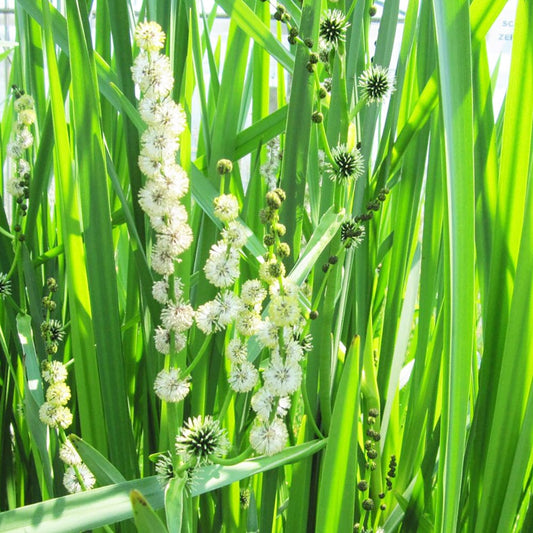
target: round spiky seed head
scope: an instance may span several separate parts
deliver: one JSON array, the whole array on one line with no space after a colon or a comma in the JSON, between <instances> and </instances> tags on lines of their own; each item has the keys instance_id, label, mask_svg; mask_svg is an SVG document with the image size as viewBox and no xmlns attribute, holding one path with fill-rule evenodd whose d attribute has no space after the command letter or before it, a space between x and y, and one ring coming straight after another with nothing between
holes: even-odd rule
<instances>
[{"instance_id":1,"label":"round spiky seed head","mask_svg":"<svg viewBox=\"0 0 533 533\"><path fill-rule=\"evenodd\" d=\"M319 61L319 55L316 53L312 52L311 54L310 52L309 61L313 64L317 64Z\"/></svg>"},{"instance_id":2,"label":"round spiky seed head","mask_svg":"<svg viewBox=\"0 0 533 533\"><path fill-rule=\"evenodd\" d=\"M270 209L274 209L276 210L280 208L282 202L278 195L277 195L275 191L270 191L266 194L265 198L267 204Z\"/></svg>"},{"instance_id":3,"label":"round spiky seed head","mask_svg":"<svg viewBox=\"0 0 533 533\"><path fill-rule=\"evenodd\" d=\"M355 180L364 173L364 160L360 151L356 149L352 151L347 148L346 145L339 145L332 150L333 162L335 163L328 166L328 172L331 180L336 181Z\"/></svg>"},{"instance_id":4,"label":"round spiky seed head","mask_svg":"<svg viewBox=\"0 0 533 533\"><path fill-rule=\"evenodd\" d=\"M322 113L318 111L314 111L312 115L312 122L318 124L323 122L323 118L324 118Z\"/></svg>"},{"instance_id":5,"label":"round spiky seed head","mask_svg":"<svg viewBox=\"0 0 533 533\"><path fill-rule=\"evenodd\" d=\"M20 234L18 237L18 241L20 242L24 242L26 239L26 238L24 234Z\"/></svg>"},{"instance_id":6,"label":"round spiky seed head","mask_svg":"<svg viewBox=\"0 0 533 533\"><path fill-rule=\"evenodd\" d=\"M317 319L319 315L318 311L314 310L312 310L309 314L310 321L311 320L315 320Z\"/></svg>"},{"instance_id":7,"label":"round spiky seed head","mask_svg":"<svg viewBox=\"0 0 533 533\"><path fill-rule=\"evenodd\" d=\"M362 241L364 237L364 228L361 224L351 221L347 221L341 225L341 241L347 249L353 246L353 245L358 246Z\"/></svg>"},{"instance_id":8,"label":"round spiky seed head","mask_svg":"<svg viewBox=\"0 0 533 533\"><path fill-rule=\"evenodd\" d=\"M304 39L304 43L308 48L312 48L314 44L313 40L309 38L305 38L307 39Z\"/></svg>"},{"instance_id":9,"label":"round spiky seed head","mask_svg":"<svg viewBox=\"0 0 533 533\"><path fill-rule=\"evenodd\" d=\"M4 299L6 296L10 296L11 294L11 280L9 280L7 274L5 273L1 273L0 271L0 299Z\"/></svg>"},{"instance_id":10,"label":"round spiky seed head","mask_svg":"<svg viewBox=\"0 0 533 533\"><path fill-rule=\"evenodd\" d=\"M299 34L298 28L294 27L291 27L289 31L289 35L294 38L296 38Z\"/></svg>"},{"instance_id":11,"label":"round spiky seed head","mask_svg":"<svg viewBox=\"0 0 533 533\"><path fill-rule=\"evenodd\" d=\"M231 173L233 169L233 165L231 160L227 159L222 159L218 160L216 168L219 175L223 175Z\"/></svg>"},{"instance_id":12,"label":"round spiky seed head","mask_svg":"<svg viewBox=\"0 0 533 533\"><path fill-rule=\"evenodd\" d=\"M361 90L361 94L364 99L366 99L368 104L380 102L395 90L395 80L394 78L387 68L377 65L371 65L368 69L363 72L359 78L358 86Z\"/></svg>"},{"instance_id":13,"label":"round spiky seed head","mask_svg":"<svg viewBox=\"0 0 533 533\"><path fill-rule=\"evenodd\" d=\"M377 11L377 10L376 6L372 5L369 9L369 13L370 17L374 17L376 15Z\"/></svg>"},{"instance_id":14,"label":"round spiky seed head","mask_svg":"<svg viewBox=\"0 0 533 533\"><path fill-rule=\"evenodd\" d=\"M377 418L379 415L379 410L375 408L370 408L372 409L369 409L368 415L371 417Z\"/></svg>"},{"instance_id":15,"label":"round spiky seed head","mask_svg":"<svg viewBox=\"0 0 533 533\"><path fill-rule=\"evenodd\" d=\"M225 454L229 448L229 442L226 435L226 431L221 427L219 421L209 416L203 417L199 416L194 418L189 418L176 437L176 452L186 462L193 459L199 464L205 464L210 462L210 456L220 456Z\"/></svg>"},{"instance_id":16,"label":"round spiky seed head","mask_svg":"<svg viewBox=\"0 0 533 533\"><path fill-rule=\"evenodd\" d=\"M362 480L358 482L357 486L358 490L362 491L363 492L367 490L368 488L368 483L366 480Z\"/></svg>"},{"instance_id":17,"label":"round spiky seed head","mask_svg":"<svg viewBox=\"0 0 533 533\"><path fill-rule=\"evenodd\" d=\"M366 440L364 446L367 451L373 448L373 442L370 440Z\"/></svg>"},{"instance_id":18,"label":"round spiky seed head","mask_svg":"<svg viewBox=\"0 0 533 533\"><path fill-rule=\"evenodd\" d=\"M319 28L319 35L326 45L326 47L332 48L336 47L345 40L346 32L349 25L343 13L339 10L335 9L336 10L328 10L321 18Z\"/></svg>"},{"instance_id":19,"label":"round spiky seed head","mask_svg":"<svg viewBox=\"0 0 533 533\"><path fill-rule=\"evenodd\" d=\"M263 242L265 246L269 247L274 245L276 241L275 236L271 234L265 234L263 238Z\"/></svg>"},{"instance_id":20,"label":"round spiky seed head","mask_svg":"<svg viewBox=\"0 0 533 533\"><path fill-rule=\"evenodd\" d=\"M380 202L384 202L386 198L386 195L385 194L380 192L377 197Z\"/></svg>"},{"instance_id":21,"label":"round spiky seed head","mask_svg":"<svg viewBox=\"0 0 533 533\"><path fill-rule=\"evenodd\" d=\"M381 504L380 506L380 510L383 511L385 511L387 507L386 504Z\"/></svg>"},{"instance_id":22,"label":"round spiky seed head","mask_svg":"<svg viewBox=\"0 0 533 533\"><path fill-rule=\"evenodd\" d=\"M374 502L372 498L367 498L362 502L362 506L364 510L368 511L372 511L374 508Z\"/></svg>"},{"instance_id":23,"label":"round spiky seed head","mask_svg":"<svg viewBox=\"0 0 533 533\"><path fill-rule=\"evenodd\" d=\"M50 292L56 292L58 289L58 285L54 277L49 277L46 282L47 287Z\"/></svg>"},{"instance_id":24,"label":"round spiky seed head","mask_svg":"<svg viewBox=\"0 0 533 533\"><path fill-rule=\"evenodd\" d=\"M378 497L381 499L384 499L385 498L385 494L386 493L383 492L379 493Z\"/></svg>"},{"instance_id":25,"label":"round spiky seed head","mask_svg":"<svg viewBox=\"0 0 533 533\"><path fill-rule=\"evenodd\" d=\"M240 501L240 505L241 509L248 509L250 502L250 490L248 489L241 489L239 499Z\"/></svg>"},{"instance_id":26,"label":"round spiky seed head","mask_svg":"<svg viewBox=\"0 0 533 533\"><path fill-rule=\"evenodd\" d=\"M337 264L338 260L338 256L334 255L333 255L329 257L328 261L330 265L334 265Z\"/></svg>"},{"instance_id":27,"label":"round spiky seed head","mask_svg":"<svg viewBox=\"0 0 533 533\"><path fill-rule=\"evenodd\" d=\"M322 265L322 270L325 274L328 270L330 265L328 264L330 263L326 263Z\"/></svg>"},{"instance_id":28,"label":"round spiky seed head","mask_svg":"<svg viewBox=\"0 0 533 533\"><path fill-rule=\"evenodd\" d=\"M320 99L324 99L327 95L328 94L326 89L322 86L321 85L318 91L318 94Z\"/></svg>"},{"instance_id":29,"label":"round spiky seed head","mask_svg":"<svg viewBox=\"0 0 533 533\"><path fill-rule=\"evenodd\" d=\"M309 73L313 73L315 68L314 64L309 61L309 62L306 63L306 68Z\"/></svg>"},{"instance_id":30,"label":"round spiky seed head","mask_svg":"<svg viewBox=\"0 0 533 533\"><path fill-rule=\"evenodd\" d=\"M289 35L287 39L289 43L289 44L294 45L298 42L297 41L296 37Z\"/></svg>"},{"instance_id":31,"label":"round spiky seed head","mask_svg":"<svg viewBox=\"0 0 533 533\"><path fill-rule=\"evenodd\" d=\"M14 228L15 233L16 232L20 232L21 230L21 226L18 224L16 224Z\"/></svg>"}]
</instances>

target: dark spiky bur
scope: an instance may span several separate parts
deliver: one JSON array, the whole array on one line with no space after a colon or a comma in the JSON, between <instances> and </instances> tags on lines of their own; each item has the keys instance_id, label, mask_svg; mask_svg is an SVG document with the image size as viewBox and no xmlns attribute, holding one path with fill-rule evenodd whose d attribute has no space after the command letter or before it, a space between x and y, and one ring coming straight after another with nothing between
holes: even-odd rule
<instances>
[{"instance_id":1,"label":"dark spiky bur","mask_svg":"<svg viewBox=\"0 0 533 533\"><path fill-rule=\"evenodd\" d=\"M3 299L7 296L11 295L11 282L8 278L6 273L0 273L0 299Z\"/></svg>"},{"instance_id":2,"label":"dark spiky bur","mask_svg":"<svg viewBox=\"0 0 533 533\"><path fill-rule=\"evenodd\" d=\"M365 228L361 223L351 220L344 222L341 226L341 240L347 250L353 246L357 247L364 239L365 232Z\"/></svg>"},{"instance_id":3,"label":"dark spiky bur","mask_svg":"<svg viewBox=\"0 0 533 533\"><path fill-rule=\"evenodd\" d=\"M327 171L331 180L339 182L347 180L355 180L364 173L364 159L361 153L358 149L350 150L343 143L332 150L333 164L329 164L327 167Z\"/></svg>"},{"instance_id":4,"label":"dark spiky bur","mask_svg":"<svg viewBox=\"0 0 533 533\"><path fill-rule=\"evenodd\" d=\"M225 454L229 448L229 442L226 435L226 430L221 427L219 421L208 415L203 418L200 416L193 418L189 418L176 437L176 451L185 463L193 461L198 465L210 463L212 457L219 457Z\"/></svg>"},{"instance_id":5,"label":"dark spiky bur","mask_svg":"<svg viewBox=\"0 0 533 533\"><path fill-rule=\"evenodd\" d=\"M349 25L343 13L337 9L329 10L321 17L319 29L319 36L323 47L330 50L339 46L346 38L346 31Z\"/></svg>"},{"instance_id":6,"label":"dark spiky bur","mask_svg":"<svg viewBox=\"0 0 533 533\"><path fill-rule=\"evenodd\" d=\"M366 100L368 104L380 102L391 94L395 89L395 81L394 77L390 72L388 68L377 65L372 65L360 75L358 85L361 90L361 97Z\"/></svg>"},{"instance_id":7,"label":"dark spiky bur","mask_svg":"<svg viewBox=\"0 0 533 533\"><path fill-rule=\"evenodd\" d=\"M174 476L174 470L173 465L172 458L169 452L161 454L158 458L155 467L156 475L159 482L162 487L165 487Z\"/></svg>"}]
</instances>

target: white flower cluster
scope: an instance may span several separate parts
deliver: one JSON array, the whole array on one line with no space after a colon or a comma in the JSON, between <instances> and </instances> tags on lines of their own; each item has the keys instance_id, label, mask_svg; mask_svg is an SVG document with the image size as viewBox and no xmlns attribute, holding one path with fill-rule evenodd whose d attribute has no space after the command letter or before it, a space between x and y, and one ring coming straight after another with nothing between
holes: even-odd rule
<instances>
[{"instance_id":1,"label":"white flower cluster","mask_svg":"<svg viewBox=\"0 0 533 533\"><path fill-rule=\"evenodd\" d=\"M237 392L247 392L253 389L258 381L259 375L254 365L247 360L246 339L255 333L261 320L260 314L262 302L266 296L266 291L259 280L248 280L243 284L240 298L232 289L240 273L239 265L241 251L248 237L245 227L237 221L239 207L237 199L231 193L214 198L214 215L225 224L220 240L212 246L204 268L205 276L211 284L221 289L214 299L203 304L196 310L196 322L199 329L207 335L227 328L231 323L235 323L235 328L239 336L230 341L227 353L230 365L229 385Z\"/></svg>"},{"instance_id":2,"label":"white flower cluster","mask_svg":"<svg viewBox=\"0 0 533 533\"><path fill-rule=\"evenodd\" d=\"M285 228L279 221L278 211L286 197L282 189L273 189L266 194L267 207L262 211L261 220L267 225L268 231L264 239L269 251L259 269L259 279L267 285L270 298L267 316L259 324L255 334L260 345L271 354L262 374L263 386L256 391L251 400L251 406L257 417L250 433L250 442L255 451L262 454L271 455L282 450L286 444L288 433L283 419L292 404L290 398L301 386L303 372L300 364L306 352L311 349L310 335L304 335L306 320L303 315L298 295L299 287L285 276L285 268L282 261L290 252L288 246L278 239L285 234Z\"/></svg>"},{"instance_id":3,"label":"white flower cluster","mask_svg":"<svg viewBox=\"0 0 533 533\"><path fill-rule=\"evenodd\" d=\"M7 192L16 198L23 197L27 192L29 182L30 164L24 157L26 150L30 148L33 144L33 136L29 128L35 121L36 117L33 98L30 95L24 94L19 94L14 103L14 108L17 115L17 120L15 124L13 137L7 146L7 153L13 163L13 172L6 185Z\"/></svg>"},{"instance_id":4,"label":"white flower cluster","mask_svg":"<svg viewBox=\"0 0 533 533\"><path fill-rule=\"evenodd\" d=\"M70 387L66 384L67 372L65 365L59 361L55 360L51 361L45 360L42 364L41 374L44 381L49 384L46 394L46 400L41 406L39 410L39 417L41 421L49 427L66 429L72 424L73 416L70 410L66 405L70 399L71 395Z\"/></svg>"},{"instance_id":5,"label":"white flower cluster","mask_svg":"<svg viewBox=\"0 0 533 533\"><path fill-rule=\"evenodd\" d=\"M154 22L139 23L135 31L135 41L140 50L132 68L132 78L143 94L138 106L141 117L148 127L141 136L141 152L139 158L139 167L148 179L139 193L139 204L148 217L156 235L156 241L152 248L151 257L152 269L163 278L154 283L152 293L154 298L164 306L161 316L161 325L156 328L154 339L157 350L164 355L180 351L186 346L186 332L194 322L194 312L189 302L185 300L180 279L175 274L175 264L180 261L179 256L190 247L193 237L186 208L179 202L188 192L189 180L185 171L176 161L176 153L179 148L179 138L186 126L186 118L182 107L174 102L170 96L174 81L169 58L159 52L164 45L165 35L160 26ZM168 402L181 401L189 392L189 382L180 378L178 368L159 372L154 389L159 398Z\"/></svg>"},{"instance_id":6,"label":"white flower cluster","mask_svg":"<svg viewBox=\"0 0 533 533\"><path fill-rule=\"evenodd\" d=\"M208 258L204 267L204 272L207 279L211 284L221 289L227 288L233 286L240 273L239 267L240 259L240 253L246 242L248 237L245 228L236 220L238 216L239 207L237 199L231 194L224 194L214 199L214 213L217 218L226 224L222 234L222 238L215 244L211 248Z\"/></svg>"},{"instance_id":7,"label":"white flower cluster","mask_svg":"<svg viewBox=\"0 0 533 533\"><path fill-rule=\"evenodd\" d=\"M267 161L261 166L260 171L266 182L268 189L273 189L277 187L277 183L280 166L282 158L279 138L277 137L267 143Z\"/></svg>"},{"instance_id":8,"label":"white flower cluster","mask_svg":"<svg viewBox=\"0 0 533 533\"><path fill-rule=\"evenodd\" d=\"M71 494L88 490L94 487L96 481L95 477L91 471L83 462L71 440L67 438L60 448L59 453L60 459L68 466L63 477L63 484L67 490Z\"/></svg>"},{"instance_id":9,"label":"white flower cluster","mask_svg":"<svg viewBox=\"0 0 533 533\"><path fill-rule=\"evenodd\" d=\"M256 336L260 345L270 351L270 360L263 372L263 386L252 396L251 405L257 416L256 421L250 433L250 441L254 449L259 453L269 455L279 452L284 448L288 437L287 429L282 419L288 411L291 405L290 396L300 388L302 377L302 370L300 363L306 352L311 349L308 337L302 339L305 322L298 300L298 287L287 278L282 278L282 284L277 280L269 284L270 302L267 317L261 321Z\"/></svg>"}]
</instances>

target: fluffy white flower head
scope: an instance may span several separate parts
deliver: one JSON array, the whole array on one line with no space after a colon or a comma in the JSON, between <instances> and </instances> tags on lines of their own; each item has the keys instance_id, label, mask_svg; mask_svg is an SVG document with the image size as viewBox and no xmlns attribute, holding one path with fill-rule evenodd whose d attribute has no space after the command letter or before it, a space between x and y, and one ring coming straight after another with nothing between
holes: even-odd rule
<instances>
[{"instance_id":1,"label":"fluffy white flower head","mask_svg":"<svg viewBox=\"0 0 533 533\"><path fill-rule=\"evenodd\" d=\"M152 21L139 23L135 29L134 39L138 47L146 51L155 51L159 50L164 46L165 38L165 34L158 23Z\"/></svg>"},{"instance_id":2,"label":"fluffy white flower head","mask_svg":"<svg viewBox=\"0 0 533 533\"><path fill-rule=\"evenodd\" d=\"M234 195L230 194L225 194L215 198L214 203L214 213L216 217L220 220L224 222L229 222L234 220L238 217L239 207L238 200Z\"/></svg>"},{"instance_id":3,"label":"fluffy white flower head","mask_svg":"<svg viewBox=\"0 0 533 533\"><path fill-rule=\"evenodd\" d=\"M250 433L250 442L253 448L257 453L270 456L283 450L288 439L288 431L283 421L276 417L271 423L267 422L256 421Z\"/></svg>"},{"instance_id":4,"label":"fluffy white flower head","mask_svg":"<svg viewBox=\"0 0 533 533\"><path fill-rule=\"evenodd\" d=\"M71 494L80 492L84 490L90 490L94 486L96 481L94 475L84 463L77 466L79 474L82 479L82 483L81 484L73 466L69 466L64 475L63 480L63 484L67 490Z\"/></svg>"},{"instance_id":5,"label":"fluffy white flower head","mask_svg":"<svg viewBox=\"0 0 533 533\"><path fill-rule=\"evenodd\" d=\"M258 371L252 363L248 361L242 361L242 362L232 365L228 381L231 387L234 391L243 393L251 391L254 388L258 381L259 377Z\"/></svg>"},{"instance_id":6,"label":"fluffy white flower head","mask_svg":"<svg viewBox=\"0 0 533 533\"><path fill-rule=\"evenodd\" d=\"M156 377L154 384L154 390L156 394L160 399L169 403L176 403L181 401L188 395L190 388L190 377L183 379L180 376L180 370L176 368L172 368L168 370L161 370Z\"/></svg>"}]
</instances>

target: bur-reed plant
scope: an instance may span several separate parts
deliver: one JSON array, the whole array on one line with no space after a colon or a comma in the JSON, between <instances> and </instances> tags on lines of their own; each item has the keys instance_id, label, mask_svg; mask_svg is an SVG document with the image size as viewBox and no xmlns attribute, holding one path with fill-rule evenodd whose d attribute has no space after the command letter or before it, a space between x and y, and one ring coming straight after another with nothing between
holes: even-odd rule
<instances>
[{"instance_id":1,"label":"bur-reed plant","mask_svg":"<svg viewBox=\"0 0 533 533\"><path fill-rule=\"evenodd\" d=\"M209 12L192 0L86 2L17 0L14 10L17 47L0 58L10 66L0 133L2 165L0 224L0 511L0 531L80 531L92 529L154 531L503 532L532 530L533 367L532 243L533 5L517 0L509 80L501 111L493 107L496 74L489 70L486 36L506 2L502 0L409 0L403 12L399 1L217 0ZM223 41L212 38L221 14L228 25Z\"/></svg>"}]
</instances>

